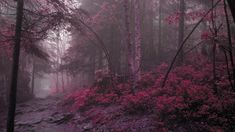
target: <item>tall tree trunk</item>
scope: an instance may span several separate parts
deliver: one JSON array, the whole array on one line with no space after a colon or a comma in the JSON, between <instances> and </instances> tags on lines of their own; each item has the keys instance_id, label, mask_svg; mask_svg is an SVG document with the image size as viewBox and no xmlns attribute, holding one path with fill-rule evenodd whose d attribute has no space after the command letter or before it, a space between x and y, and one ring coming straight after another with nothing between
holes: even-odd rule
<instances>
[{"instance_id":1,"label":"tall tree trunk","mask_svg":"<svg viewBox=\"0 0 235 132\"><path fill-rule=\"evenodd\" d=\"M94 84L95 83L95 79L96 65L96 61L95 57L96 53L96 50L94 50L94 53L91 59L91 63L92 61L91 66L91 72L92 70L91 75L91 84Z\"/></svg>"},{"instance_id":2,"label":"tall tree trunk","mask_svg":"<svg viewBox=\"0 0 235 132\"><path fill-rule=\"evenodd\" d=\"M8 81L6 73L5 73L3 77L4 81L3 87L5 90L5 94L4 101L5 99L5 104L8 104L9 100L9 93L8 82L7 84Z\"/></svg>"},{"instance_id":3,"label":"tall tree trunk","mask_svg":"<svg viewBox=\"0 0 235 132\"><path fill-rule=\"evenodd\" d=\"M59 75L57 70L56 72L56 93L60 92L59 91Z\"/></svg>"},{"instance_id":4,"label":"tall tree trunk","mask_svg":"<svg viewBox=\"0 0 235 132\"><path fill-rule=\"evenodd\" d=\"M234 22L235 24L235 1L233 0L227 0L228 3L233 17Z\"/></svg>"},{"instance_id":5,"label":"tall tree trunk","mask_svg":"<svg viewBox=\"0 0 235 132\"><path fill-rule=\"evenodd\" d=\"M62 89L64 93L65 90L64 79L64 73L65 72L61 71L61 79L62 83L61 81L62 85Z\"/></svg>"},{"instance_id":6,"label":"tall tree trunk","mask_svg":"<svg viewBox=\"0 0 235 132\"><path fill-rule=\"evenodd\" d=\"M135 14L135 34L134 39L135 39L134 43L135 41L134 49L135 47L134 56L134 70L135 78L134 76L135 80L134 78L135 83L141 79L141 66L140 68L141 60L141 13L140 4L140 0L135 0L135 12L134 10Z\"/></svg>"},{"instance_id":7,"label":"tall tree trunk","mask_svg":"<svg viewBox=\"0 0 235 132\"><path fill-rule=\"evenodd\" d=\"M6 89L6 99L9 104L10 100L10 89L8 87L10 86L8 85L10 80L9 79L9 74L7 74L5 75L6 85L5 83Z\"/></svg>"},{"instance_id":8,"label":"tall tree trunk","mask_svg":"<svg viewBox=\"0 0 235 132\"><path fill-rule=\"evenodd\" d=\"M59 63L60 59L59 61L60 57L59 59L60 54L59 51L60 53L59 45L60 39L59 41L60 37L60 34L58 29L57 33L57 37L56 50L56 93L60 92L59 91Z\"/></svg>"},{"instance_id":9,"label":"tall tree trunk","mask_svg":"<svg viewBox=\"0 0 235 132\"><path fill-rule=\"evenodd\" d=\"M5 66L9 65L6 63L6 56L3 54L7 54L6 53L3 49L2 53L3 51L2 55L4 55L0 58L2 63L1 65L4 66L4 72L2 72L2 78L3 76L2 80L3 78L3 82L2 86L4 87L2 87L5 93L4 97L5 103L6 104L8 104L9 100L8 102L9 98L9 90L8 86L9 82L8 84L8 79L7 79L9 75L8 76L8 71L5 70Z\"/></svg>"},{"instance_id":10,"label":"tall tree trunk","mask_svg":"<svg viewBox=\"0 0 235 132\"><path fill-rule=\"evenodd\" d=\"M216 12L214 11L217 11L213 9L211 14L212 22L213 33L212 44L212 58L213 74L213 88L216 95L217 93L217 88L216 79L217 81L216 72L216 39L218 35L217 27L215 19ZM212 0L212 8L214 4L214 0Z\"/></svg>"},{"instance_id":11,"label":"tall tree trunk","mask_svg":"<svg viewBox=\"0 0 235 132\"><path fill-rule=\"evenodd\" d=\"M185 0L180 0L180 11L179 26L178 41L178 48L179 48L184 39L184 34L185 18ZM184 57L183 53L184 55L184 52L183 47L179 54L179 58L178 62L181 63L183 62Z\"/></svg>"},{"instance_id":12,"label":"tall tree trunk","mask_svg":"<svg viewBox=\"0 0 235 132\"><path fill-rule=\"evenodd\" d=\"M212 38L213 40L212 39L213 43L212 41L213 45L212 52L213 57L212 55L213 67L213 88L215 93L217 93L217 90L216 79L217 81L216 76L216 43L214 38Z\"/></svg>"},{"instance_id":13,"label":"tall tree trunk","mask_svg":"<svg viewBox=\"0 0 235 132\"><path fill-rule=\"evenodd\" d=\"M15 42L13 54L13 60L11 84L10 90L9 103L8 113L7 124L7 132L14 132L14 128L15 112L16 104L17 86L18 77L19 61L20 51L21 35L22 25L23 15L23 11L24 1L22 0L17 0L17 13L16 20L15 37Z\"/></svg>"},{"instance_id":14,"label":"tall tree trunk","mask_svg":"<svg viewBox=\"0 0 235 132\"><path fill-rule=\"evenodd\" d=\"M31 93L33 96L34 94L34 88L35 84L34 86L35 76L35 57L34 56L32 57L33 61L32 73L32 77L31 90L32 90Z\"/></svg>"},{"instance_id":15,"label":"tall tree trunk","mask_svg":"<svg viewBox=\"0 0 235 132\"><path fill-rule=\"evenodd\" d=\"M150 38L149 43L151 48L150 51L152 51L151 54L151 59L157 60L156 59L157 56L154 43L154 40L155 31L154 24L155 15L154 6L154 0L150 0L152 1L149 1L150 5L150 9L149 22L150 20L149 24L150 22L149 31L150 29L149 34L150 35L149 38L150 36L149 40ZM143 31L141 35L142 37L143 40ZM154 65L155 63L157 61L154 61ZM144 15L143 13L142 15Z\"/></svg>"},{"instance_id":16,"label":"tall tree trunk","mask_svg":"<svg viewBox=\"0 0 235 132\"><path fill-rule=\"evenodd\" d=\"M208 45L202 44L201 49L201 54L208 57L209 56L208 49L209 51ZM202 25L202 31L206 31L208 26L205 20L204 22L203 20Z\"/></svg>"},{"instance_id":17,"label":"tall tree trunk","mask_svg":"<svg viewBox=\"0 0 235 132\"><path fill-rule=\"evenodd\" d=\"M231 28L230 25L229 18L228 14L227 9L226 1L224 0L224 9L226 18L227 28L228 39L229 57L233 71L232 73L233 75L233 85L231 85L231 86L235 85L235 67L233 55L232 39L231 29L229 28ZM235 89L233 89L234 90L235 92Z\"/></svg>"},{"instance_id":18,"label":"tall tree trunk","mask_svg":"<svg viewBox=\"0 0 235 132\"><path fill-rule=\"evenodd\" d=\"M66 86L70 86L70 77L68 72L66 72Z\"/></svg>"},{"instance_id":19,"label":"tall tree trunk","mask_svg":"<svg viewBox=\"0 0 235 132\"><path fill-rule=\"evenodd\" d=\"M102 69L103 67L103 57L104 59L103 55L103 51L102 50L98 50L98 69Z\"/></svg>"},{"instance_id":20,"label":"tall tree trunk","mask_svg":"<svg viewBox=\"0 0 235 132\"><path fill-rule=\"evenodd\" d=\"M159 29L158 34L159 32L158 38L159 36L158 41L158 49L156 50L158 50L157 54L158 52L158 56L159 62L160 62L162 58L162 6L163 0L160 0L159 3L159 23L158 27L159 25L158 31Z\"/></svg>"},{"instance_id":21,"label":"tall tree trunk","mask_svg":"<svg viewBox=\"0 0 235 132\"><path fill-rule=\"evenodd\" d=\"M108 47L111 54L110 55L111 60L112 64L113 73L115 74L119 73L117 72L118 70L118 64L117 62L119 61L117 55L118 50L117 46L118 45L114 43L116 42L115 39L115 28L114 30L113 26L112 24L109 28L109 32L108 36L110 39L109 43L111 44L113 44Z\"/></svg>"},{"instance_id":22,"label":"tall tree trunk","mask_svg":"<svg viewBox=\"0 0 235 132\"><path fill-rule=\"evenodd\" d=\"M125 21L126 37L127 49L128 67L129 77L131 81L132 82L133 82L134 72L133 53L133 46L131 40L130 22L130 5L129 0L125 0L124 2L125 14ZM133 94L134 93L134 89L132 89Z\"/></svg>"},{"instance_id":23,"label":"tall tree trunk","mask_svg":"<svg viewBox=\"0 0 235 132\"><path fill-rule=\"evenodd\" d=\"M141 51L142 53L141 58L142 70L149 70L153 68L155 68L157 60L157 49L155 45L154 44L154 29L155 31L154 23L155 15L154 4L154 0L143 1L143 0L139 2L140 7L140 11L139 15L141 15L141 39L142 37L141 42L142 43L145 45L141 45Z\"/></svg>"},{"instance_id":24,"label":"tall tree trunk","mask_svg":"<svg viewBox=\"0 0 235 132\"><path fill-rule=\"evenodd\" d=\"M63 60L61 58L63 54L65 51L65 45L60 43L60 51L59 49L60 53L59 51L60 61L60 65L63 65ZM62 68L61 73L61 80L63 93L65 90L65 85L64 76L64 72ZM62 34L63 36L63 33Z\"/></svg>"}]
</instances>

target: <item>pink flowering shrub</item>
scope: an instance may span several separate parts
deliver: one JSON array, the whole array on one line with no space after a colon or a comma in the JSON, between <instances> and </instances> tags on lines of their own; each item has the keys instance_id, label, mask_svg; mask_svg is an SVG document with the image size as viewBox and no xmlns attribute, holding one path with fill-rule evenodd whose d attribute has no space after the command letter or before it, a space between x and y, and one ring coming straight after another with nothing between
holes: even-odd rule
<instances>
[{"instance_id":1,"label":"pink flowering shrub","mask_svg":"<svg viewBox=\"0 0 235 132\"><path fill-rule=\"evenodd\" d=\"M231 121L234 121L234 114L233 110L235 105L235 101L234 96L235 94L231 93L223 94L227 97L221 97L214 94L213 90L205 86L200 86L193 84L189 84L185 85L181 85L174 90L160 90L156 93L159 95L156 99L156 112L157 118L164 122L167 127L171 129L177 129L183 125L183 124L187 124L187 126L199 126L204 129L208 130L210 128L219 126L224 129L228 129L232 126ZM228 115L233 115L233 116L229 117ZM192 129L184 128L188 130Z\"/></svg>"},{"instance_id":2,"label":"pink flowering shrub","mask_svg":"<svg viewBox=\"0 0 235 132\"><path fill-rule=\"evenodd\" d=\"M142 75L142 79L138 82L135 91L136 91L134 95L131 90L132 88L127 78L119 77L112 79L108 76L105 77L99 80L96 85L89 89L84 89L71 95L66 98L66 102L72 104L72 108L79 109L91 106L90 108L95 110L97 106L104 108L113 105L120 106L123 113L131 115L154 115L156 122L156 126L160 130L169 131L173 130L180 131L213 131L218 130L229 131L235 128L235 94L232 90L223 64L217 66L217 71L216 92L213 87L212 66L208 61L199 56L196 58L189 58L192 60L185 60L187 64L177 67L175 67L169 75L164 88L161 88L161 84L166 70L168 66L165 64L160 65L153 71ZM109 117L105 115L105 119L109 119ZM195 63L194 59L197 59L197 63ZM102 122L100 118L95 118Z\"/></svg>"},{"instance_id":3,"label":"pink flowering shrub","mask_svg":"<svg viewBox=\"0 0 235 132\"><path fill-rule=\"evenodd\" d=\"M218 93L216 94L213 88L212 68L211 64L204 60L199 58L199 63L195 65L192 61L188 61L188 64L183 66L177 67L170 73L165 87L161 89L161 85L163 77L162 75L167 67L165 64L161 65L153 72L146 74L144 79L140 81L138 89L141 89L135 95L129 94L122 97L121 105L123 105L123 109L126 113L133 114L140 114L155 113L158 127L162 127L162 129L173 130L198 131L221 130L231 130L234 125L235 119L235 113L233 109L235 108L235 94L231 90L224 66L220 65L217 67L220 72L217 72L218 77L217 80L217 89ZM143 85L146 81L149 85ZM155 80L153 85L151 80ZM150 83L149 83L145 80L150 80ZM140 88L142 87L148 87L146 88Z\"/></svg>"},{"instance_id":4,"label":"pink flowering shrub","mask_svg":"<svg viewBox=\"0 0 235 132\"><path fill-rule=\"evenodd\" d=\"M131 114L136 114L151 113L153 112L153 108L154 106L152 97L149 92L145 91L140 91L142 92L139 92L133 95L134 94L130 94L123 96L120 102L123 107L123 111L126 113Z\"/></svg>"},{"instance_id":5,"label":"pink flowering shrub","mask_svg":"<svg viewBox=\"0 0 235 132\"><path fill-rule=\"evenodd\" d=\"M194 65L189 64L175 68L170 74L165 88L160 88L159 82L158 78L155 84L156 89L155 98L155 113L158 120L164 124L163 126L168 128L170 130L181 130L183 129L187 131L206 131L214 129L231 130L234 125L235 119L235 112L231 109L235 109L235 94L231 90L226 73L225 68L222 66L218 66L218 70L224 71L224 73L217 73L221 75L217 79L217 91L220 93L215 93L213 87L212 72L211 65L205 62L201 62L201 63Z\"/></svg>"},{"instance_id":6,"label":"pink flowering shrub","mask_svg":"<svg viewBox=\"0 0 235 132\"><path fill-rule=\"evenodd\" d=\"M131 85L128 83L120 83L122 84L117 84L117 87L116 85L117 90L121 92L122 96L123 95L131 94Z\"/></svg>"},{"instance_id":7,"label":"pink flowering shrub","mask_svg":"<svg viewBox=\"0 0 235 132\"><path fill-rule=\"evenodd\" d=\"M75 111L84 107L87 101L89 94L93 93L93 91L89 89L82 89L78 91L65 97L63 104L64 106L69 105L69 109L72 111Z\"/></svg>"},{"instance_id":8,"label":"pink flowering shrub","mask_svg":"<svg viewBox=\"0 0 235 132\"><path fill-rule=\"evenodd\" d=\"M137 87L138 91L139 89L143 89L142 90L150 87L154 85L155 81L156 76L155 78L154 73L146 73L141 76L141 80L137 83Z\"/></svg>"},{"instance_id":9,"label":"pink flowering shrub","mask_svg":"<svg viewBox=\"0 0 235 132\"><path fill-rule=\"evenodd\" d=\"M115 103L118 98L118 95L114 93L111 93L107 94L94 94L89 96L88 99L88 104L93 104L106 106L107 105L111 105L109 104Z\"/></svg>"}]
</instances>

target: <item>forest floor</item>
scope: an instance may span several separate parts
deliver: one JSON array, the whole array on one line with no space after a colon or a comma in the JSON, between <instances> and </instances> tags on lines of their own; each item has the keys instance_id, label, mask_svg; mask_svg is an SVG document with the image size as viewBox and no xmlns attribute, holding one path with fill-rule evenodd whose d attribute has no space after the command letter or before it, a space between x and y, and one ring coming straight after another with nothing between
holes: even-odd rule
<instances>
[{"instance_id":1,"label":"forest floor","mask_svg":"<svg viewBox=\"0 0 235 132\"><path fill-rule=\"evenodd\" d=\"M57 97L49 97L42 99L37 98L27 102L18 104L16 109L15 130L17 132L79 132L92 131L96 132L123 131L151 131L155 128L151 127L152 122L151 116L128 116L121 114L120 110L120 106L116 105L112 105L107 107L97 106L88 110L84 112L69 112L62 107L61 102L64 99L61 97ZM0 132L4 132L6 127L6 113L0 113Z\"/></svg>"},{"instance_id":2,"label":"forest floor","mask_svg":"<svg viewBox=\"0 0 235 132\"><path fill-rule=\"evenodd\" d=\"M47 97L49 98L41 99L34 99L30 101L23 103L18 104L16 109L15 130L17 132L79 132L86 131L90 128L91 124L89 122L85 122L81 116L76 113L72 113L64 111L59 108L59 103L62 99L59 97ZM2 118L0 124L0 132L5 131L6 119L6 114L4 113L0 113L0 118Z\"/></svg>"}]
</instances>

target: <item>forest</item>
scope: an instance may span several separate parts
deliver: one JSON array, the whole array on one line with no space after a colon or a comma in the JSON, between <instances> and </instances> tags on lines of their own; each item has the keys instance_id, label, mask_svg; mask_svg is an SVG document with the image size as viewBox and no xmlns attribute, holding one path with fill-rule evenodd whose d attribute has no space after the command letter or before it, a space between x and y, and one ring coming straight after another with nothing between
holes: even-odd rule
<instances>
[{"instance_id":1,"label":"forest","mask_svg":"<svg viewBox=\"0 0 235 132\"><path fill-rule=\"evenodd\" d=\"M229 0L0 0L0 132L235 132L235 127L235 0Z\"/></svg>"}]
</instances>

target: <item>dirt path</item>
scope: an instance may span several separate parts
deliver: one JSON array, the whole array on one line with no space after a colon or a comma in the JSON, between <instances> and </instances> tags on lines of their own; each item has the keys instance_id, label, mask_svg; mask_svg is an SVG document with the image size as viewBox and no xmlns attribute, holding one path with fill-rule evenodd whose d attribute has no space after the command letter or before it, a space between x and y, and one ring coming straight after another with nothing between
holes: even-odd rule
<instances>
[{"instance_id":1,"label":"dirt path","mask_svg":"<svg viewBox=\"0 0 235 132\"><path fill-rule=\"evenodd\" d=\"M35 99L31 101L25 103L19 104L18 103L16 111L15 128L16 132L78 132L89 131L91 125L88 121L88 123L84 122L83 118L80 115L63 111L57 107L58 101L61 99L57 97L49 97L51 98L39 99ZM5 127L6 114L2 115L0 115L1 116L0 131L2 132L6 131L4 125Z\"/></svg>"}]
</instances>

